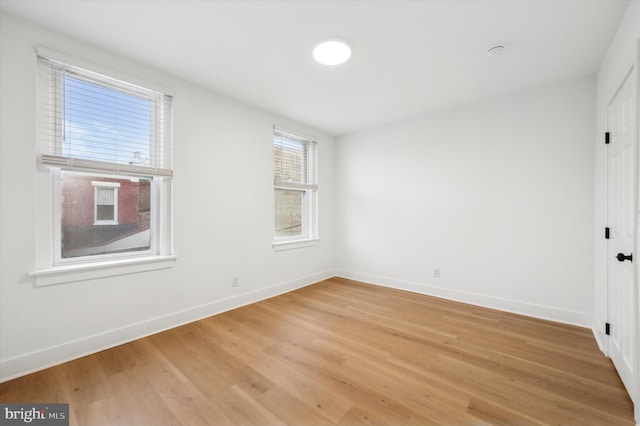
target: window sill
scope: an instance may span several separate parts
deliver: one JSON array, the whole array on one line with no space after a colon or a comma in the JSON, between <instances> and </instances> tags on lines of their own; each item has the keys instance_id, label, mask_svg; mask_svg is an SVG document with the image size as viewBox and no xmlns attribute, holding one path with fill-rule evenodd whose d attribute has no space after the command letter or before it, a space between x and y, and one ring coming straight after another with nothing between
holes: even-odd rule
<instances>
[{"instance_id":1,"label":"window sill","mask_svg":"<svg viewBox=\"0 0 640 426\"><path fill-rule=\"evenodd\" d=\"M311 247L319 245L319 239L310 239L306 240L287 241L279 242L273 242L273 251L283 251L296 249L300 248Z\"/></svg>"},{"instance_id":2,"label":"window sill","mask_svg":"<svg viewBox=\"0 0 640 426\"><path fill-rule=\"evenodd\" d=\"M120 260L59 266L48 269L40 270L28 273L29 276L34 278L34 285L37 287L61 284L73 282L113 276L124 275L155 270L172 268L177 258L174 256L154 256L152 257L144 257Z\"/></svg>"}]
</instances>

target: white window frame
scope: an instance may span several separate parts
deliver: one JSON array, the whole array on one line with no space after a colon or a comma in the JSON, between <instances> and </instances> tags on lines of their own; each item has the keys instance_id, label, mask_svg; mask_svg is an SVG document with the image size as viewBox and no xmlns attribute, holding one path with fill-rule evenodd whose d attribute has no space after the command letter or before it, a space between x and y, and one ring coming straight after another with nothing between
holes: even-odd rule
<instances>
[{"instance_id":1,"label":"white window frame","mask_svg":"<svg viewBox=\"0 0 640 426\"><path fill-rule=\"evenodd\" d=\"M92 181L91 183L94 188L94 225L118 225L118 188L120 187L120 183L112 182ZM109 220L98 220L98 193L100 189L110 189L113 193L113 207L114 205L113 219Z\"/></svg>"},{"instance_id":2,"label":"white window frame","mask_svg":"<svg viewBox=\"0 0 640 426\"><path fill-rule=\"evenodd\" d=\"M69 161L52 164L50 159L57 160L54 156L40 155L36 178L37 197L36 228L36 262L35 269L27 274L33 278L36 286L53 285L118 275L170 268L174 265L176 258L173 252L172 197L172 175L163 174L157 175L151 174L157 170L149 168L149 176L132 166L123 165L115 170L86 168L95 166L90 162L76 161L77 169L73 169L73 161ZM133 179L144 177L151 178L151 250L88 256L69 259L61 259L61 236L62 215L61 174L62 170L72 170L88 175L95 175L125 179ZM170 96L170 91L152 84L101 66L44 48L37 47L38 55L70 63L96 73L151 89ZM43 100L42 96L50 95L52 89L42 87L38 84L38 99ZM42 123L38 121L38 134L47 133L48 129L43 130ZM95 182L103 187L110 186L108 182ZM117 216L117 205L114 209Z\"/></svg>"},{"instance_id":3,"label":"white window frame","mask_svg":"<svg viewBox=\"0 0 640 426\"><path fill-rule=\"evenodd\" d=\"M307 240L317 240L317 235L316 218L317 190L307 189L301 189L296 187L292 187L284 185L274 185L274 190L283 190L300 192L302 195L302 204L301 219L302 231L300 236L284 237L280 237L274 236L274 244Z\"/></svg>"},{"instance_id":4,"label":"white window frame","mask_svg":"<svg viewBox=\"0 0 640 426\"><path fill-rule=\"evenodd\" d=\"M140 260L146 263L151 258L156 257L160 259L167 257L172 257L171 233L172 229L170 221L171 215L171 206L162 200L170 199L171 191L171 179L156 177L151 178L151 216L150 221L152 230L157 230L151 233L150 248L146 250L109 254L100 254L67 258L62 258L62 190L61 179L62 169L50 169L51 180L46 184L51 185L52 204L50 210L53 216L53 227L52 238L47 245L53 248L49 256L53 256L53 262L43 270L48 271L53 271L57 268L62 268L66 271L72 267L82 268L83 264L93 265L102 263L109 266L113 266L119 261ZM104 175L100 177L124 179L135 179L138 177L131 177L123 175ZM79 173L84 176L95 176L95 174ZM166 229L163 236L161 229ZM98 181L99 184L110 183Z\"/></svg>"},{"instance_id":5,"label":"white window frame","mask_svg":"<svg viewBox=\"0 0 640 426\"><path fill-rule=\"evenodd\" d=\"M307 170L311 169L316 176L313 177L313 182L308 185L301 185L297 183L289 183L285 181L278 181L274 178L274 226L275 224L275 207L276 199L275 194L277 190L298 191L302 193L302 204L301 219L302 231L300 236L276 236L274 231L274 236L272 244L274 251L279 251L314 246L319 243L318 230L318 187L317 183L318 157L318 151L317 146L313 146L314 155L307 158L308 163L306 166ZM317 144L314 137L307 136L300 132L287 130L279 126L274 126L274 145L277 132L283 134L304 144L313 145Z\"/></svg>"}]
</instances>

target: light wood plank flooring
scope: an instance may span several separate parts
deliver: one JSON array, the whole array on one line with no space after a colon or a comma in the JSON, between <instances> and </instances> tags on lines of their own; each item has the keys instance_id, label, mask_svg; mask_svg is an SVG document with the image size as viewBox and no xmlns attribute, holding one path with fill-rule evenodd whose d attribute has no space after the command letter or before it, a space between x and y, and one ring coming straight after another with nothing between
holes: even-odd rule
<instances>
[{"instance_id":1,"label":"light wood plank flooring","mask_svg":"<svg viewBox=\"0 0 640 426\"><path fill-rule=\"evenodd\" d=\"M0 402L70 402L70 424L89 425L154 425L173 424L196 425L327 425L336 424L422 425L549 424L572 425L633 425L633 407L610 361L600 353L590 330L341 279L331 279L296 291L145 338L0 385Z\"/></svg>"}]
</instances>

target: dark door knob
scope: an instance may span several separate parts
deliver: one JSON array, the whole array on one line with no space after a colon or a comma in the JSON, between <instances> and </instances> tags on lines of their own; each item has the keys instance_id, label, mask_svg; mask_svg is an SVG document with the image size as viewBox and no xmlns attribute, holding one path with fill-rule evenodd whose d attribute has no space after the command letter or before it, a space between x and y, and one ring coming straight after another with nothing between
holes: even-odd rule
<instances>
[{"instance_id":1,"label":"dark door knob","mask_svg":"<svg viewBox=\"0 0 640 426\"><path fill-rule=\"evenodd\" d=\"M626 255L625 255L622 253L618 253L616 257L619 262L622 262L626 260L632 261L632 254Z\"/></svg>"}]
</instances>

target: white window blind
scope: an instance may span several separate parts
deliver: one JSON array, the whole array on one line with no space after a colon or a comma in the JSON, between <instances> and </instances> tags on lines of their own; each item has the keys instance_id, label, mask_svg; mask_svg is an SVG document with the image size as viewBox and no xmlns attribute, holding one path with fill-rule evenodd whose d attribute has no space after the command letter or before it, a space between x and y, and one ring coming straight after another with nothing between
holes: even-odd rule
<instances>
[{"instance_id":1,"label":"white window blind","mask_svg":"<svg viewBox=\"0 0 640 426\"><path fill-rule=\"evenodd\" d=\"M316 158L317 152L316 142L286 132L280 129L274 127L274 185L278 187L315 190L318 187L317 182Z\"/></svg>"},{"instance_id":2,"label":"white window blind","mask_svg":"<svg viewBox=\"0 0 640 426\"><path fill-rule=\"evenodd\" d=\"M115 192L113 188L107 188L97 187L97 195L96 204L101 205L114 205L115 198L114 195Z\"/></svg>"},{"instance_id":3,"label":"white window blind","mask_svg":"<svg viewBox=\"0 0 640 426\"><path fill-rule=\"evenodd\" d=\"M172 176L172 97L167 95L59 61L39 56L40 125L39 148L41 165L70 170L123 174L137 176Z\"/></svg>"}]
</instances>

